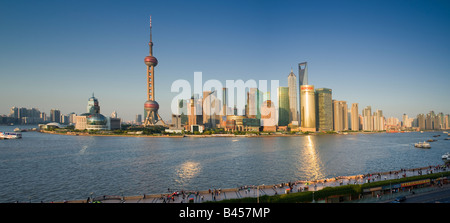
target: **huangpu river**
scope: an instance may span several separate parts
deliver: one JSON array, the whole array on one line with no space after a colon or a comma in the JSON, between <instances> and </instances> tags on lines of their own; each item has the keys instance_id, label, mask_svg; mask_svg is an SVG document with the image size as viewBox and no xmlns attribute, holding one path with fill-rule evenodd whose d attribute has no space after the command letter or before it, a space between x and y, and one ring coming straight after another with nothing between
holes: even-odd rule
<instances>
[{"instance_id":1,"label":"huangpu river","mask_svg":"<svg viewBox=\"0 0 450 223\"><path fill-rule=\"evenodd\" d=\"M450 152L450 140L444 140L448 135L441 132L388 133L339 135L335 134L319 135L304 135L292 137L246 137L172 138L84 136L55 135L36 132L22 132L23 138L15 140L0 140L0 202L41 202L84 199L90 196L115 195L131 196L136 195L165 193L169 190L207 190L211 188L232 188L248 185L267 185L300 180L311 180L397 170L443 164L441 157L445 152ZM431 139L437 134L441 135L436 142L431 142L432 149L414 148L414 143ZM30 128L36 126L0 126L0 131L11 131L15 128Z\"/></svg>"}]
</instances>

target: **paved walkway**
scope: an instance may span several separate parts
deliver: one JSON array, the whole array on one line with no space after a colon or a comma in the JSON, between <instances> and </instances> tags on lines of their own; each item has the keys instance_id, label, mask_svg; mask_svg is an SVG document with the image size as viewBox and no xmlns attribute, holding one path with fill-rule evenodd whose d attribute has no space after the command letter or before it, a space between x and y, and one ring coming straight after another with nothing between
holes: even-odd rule
<instances>
[{"instance_id":1,"label":"paved walkway","mask_svg":"<svg viewBox=\"0 0 450 223\"><path fill-rule=\"evenodd\" d=\"M103 203L186 203L190 202L199 203L209 201L250 197L254 197L266 195L284 194L288 191L296 192L307 191L317 191L327 187L332 187L353 184L361 184L369 182L374 182L393 179L398 179L406 177L422 175L440 172L444 172L450 168L450 164L446 166L442 165L411 169L361 175L353 176L346 176L314 181L301 181L286 183L275 185L249 186L244 186L240 188L225 189L213 188L207 191L178 191L178 195L172 196L173 193L145 195L143 196L129 196L125 197L117 196L103 196L94 198L94 201L100 201ZM80 200L76 201L71 201L68 203L75 203L86 202L86 200Z\"/></svg>"}]
</instances>

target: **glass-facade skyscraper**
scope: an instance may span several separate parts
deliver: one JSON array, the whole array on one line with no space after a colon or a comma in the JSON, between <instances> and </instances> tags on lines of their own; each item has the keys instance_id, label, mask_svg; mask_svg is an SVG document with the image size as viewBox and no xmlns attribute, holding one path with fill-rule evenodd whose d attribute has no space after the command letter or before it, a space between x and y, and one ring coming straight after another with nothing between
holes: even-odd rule
<instances>
[{"instance_id":1,"label":"glass-facade skyscraper","mask_svg":"<svg viewBox=\"0 0 450 223\"><path fill-rule=\"evenodd\" d=\"M302 113L302 96L301 89L303 85L308 85L308 79L307 66L307 62L302 62L298 64L299 73L298 77L300 91L299 94L300 94L299 101L300 108L299 111L300 121L299 126L304 126L303 123L301 123L303 120L304 116ZM315 127L315 122L314 125ZM313 93L314 95L314 92Z\"/></svg>"},{"instance_id":2,"label":"glass-facade skyscraper","mask_svg":"<svg viewBox=\"0 0 450 223\"><path fill-rule=\"evenodd\" d=\"M332 90L327 88L318 88L320 89L316 89L315 93L316 107L316 126L319 131L332 131L333 129L333 115L332 94Z\"/></svg>"},{"instance_id":3,"label":"glass-facade skyscraper","mask_svg":"<svg viewBox=\"0 0 450 223\"><path fill-rule=\"evenodd\" d=\"M293 124L299 125L298 124L298 103L297 84L297 79L291 68L291 72L288 76L289 97L289 104L290 108L289 117L289 122L294 122Z\"/></svg>"},{"instance_id":4,"label":"glass-facade skyscraper","mask_svg":"<svg viewBox=\"0 0 450 223\"><path fill-rule=\"evenodd\" d=\"M307 62L302 62L298 64L299 74L299 86L304 85L308 85L308 79L307 66Z\"/></svg>"},{"instance_id":5,"label":"glass-facade skyscraper","mask_svg":"<svg viewBox=\"0 0 450 223\"><path fill-rule=\"evenodd\" d=\"M287 126L289 123L290 112L289 95L289 87L279 87L278 90L278 107L279 111L278 116L278 126Z\"/></svg>"},{"instance_id":6,"label":"glass-facade skyscraper","mask_svg":"<svg viewBox=\"0 0 450 223\"><path fill-rule=\"evenodd\" d=\"M300 107L301 127L301 131L316 131L316 122L315 101L315 97L314 86L312 85L303 85L301 86L300 87L300 103L301 101Z\"/></svg>"}]
</instances>

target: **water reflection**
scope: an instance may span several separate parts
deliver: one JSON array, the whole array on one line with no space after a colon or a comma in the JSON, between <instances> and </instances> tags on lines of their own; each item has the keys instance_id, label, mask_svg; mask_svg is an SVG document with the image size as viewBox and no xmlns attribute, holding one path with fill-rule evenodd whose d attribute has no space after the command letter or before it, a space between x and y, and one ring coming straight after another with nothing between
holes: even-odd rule
<instances>
[{"instance_id":1,"label":"water reflection","mask_svg":"<svg viewBox=\"0 0 450 223\"><path fill-rule=\"evenodd\" d=\"M189 181L197 176L201 171L201 166L199 162L189 161L187 161L183 163L176 168L176 173L177 177L176 177L175 181L183 186L184 184L189 183Z\"/></svg>"},{"instance_id":2,"label":"water reflection","mask_svg":"<svg viewBox=\"0 0 450 223\"><path fill-rule=\"evenodd\" d=\"M314 138L309 135L308 134L306 144L304 147L302 156L304 161L306 165L303 166L305 172L308 179L309 180L311 180L322 179L324 176L322 164L314 141L315 141L315 136Z\"/></svg>"}]
</instances>

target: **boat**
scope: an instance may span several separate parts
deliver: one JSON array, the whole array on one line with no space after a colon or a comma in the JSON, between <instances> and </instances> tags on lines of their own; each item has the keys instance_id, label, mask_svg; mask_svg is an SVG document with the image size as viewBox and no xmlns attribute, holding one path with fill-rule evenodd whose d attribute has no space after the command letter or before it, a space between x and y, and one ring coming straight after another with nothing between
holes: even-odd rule
<instances>
[{"instance_id":1,"label":"boat","mask_svg":"<svg viewBox=\"0 0 450 223\"><path fill-rule=\"evenodd\" d=\"M427 140L427 142L433 142L438 140L435 139L431 139Z\"/></svg>"},{"instance_id":2,"label":"boat","mask_svg":"<svg viewBox=\"0 0 450 223\"><path fill-rule=\"evenodd\" d=\"M440 135L435 135L432 137L440 137Z\"/></svg>"},{"instance_id":3,"label":"boat","mask_svg":"<svg viewBox=\"0 0 450 223\"><path fill-rule=\"evenodd\" d=\"M442 159L445 160L449 158L450 157L450 153L448 151L446 154L442 155Z\"/></svg>"},{"instance_id":4,"label":"boat","mask_svg":"<svg viewBox=\"0 0 450 223\"><path fill-rule=\"evenodd\" d=\"M11 132L0 132L0 139L18 139L22 138L22 134L21 133Z\"/></svg>"},{"instance_id":5,"label":"boat","mask_svg":"<svg viewBox=\"0 0 450 223\"><path fill-rule=\"evenodd\" d=\"M420 143L415 143L415 145L414 146L418 148L431 148L430 144L426 142L418 142Z\"/></svg>"}]
</instances>

